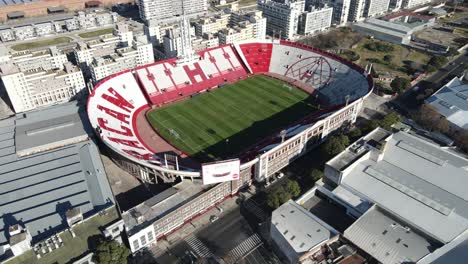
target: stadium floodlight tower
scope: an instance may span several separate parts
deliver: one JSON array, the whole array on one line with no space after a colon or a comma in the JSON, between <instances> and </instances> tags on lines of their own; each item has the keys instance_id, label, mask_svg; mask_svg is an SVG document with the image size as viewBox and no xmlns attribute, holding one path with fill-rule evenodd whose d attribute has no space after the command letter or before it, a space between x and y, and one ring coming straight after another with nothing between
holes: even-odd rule
<instances>
[{"instance_id":1,"label":"stadium floodlight tower","mask_svg":"<svg viewBox=\"0 0 468 264\"><path fill-rule=\"evenodd\" d=\"M190 30L190 25L189 20L186 14L184 6L184 1L182 1L182 5L183 13L181 20L179 22L179 27L181 35L181 48L182 50L178 52L179 56L178 57L177 64L184 64L196 61L198 58L195 52L193 51L192 46Z\"/></svg>"}]
</instances>

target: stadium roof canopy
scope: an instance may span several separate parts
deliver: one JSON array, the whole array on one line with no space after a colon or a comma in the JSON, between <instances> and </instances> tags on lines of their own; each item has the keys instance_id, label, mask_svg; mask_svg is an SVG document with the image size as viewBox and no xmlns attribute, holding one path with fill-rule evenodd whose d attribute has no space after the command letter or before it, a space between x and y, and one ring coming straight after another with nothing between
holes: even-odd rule
<instances>
[{"instance_id":1,"label":"stadium roof canopy","mask_svg":"<svg viewBox=\"0 0 468 264\"><path fill-rule=\"evenodd\" d=\"M440 114L446 117L448 121L463 129L468 129L468 84L462 84L462 78L455 77L435 93L431 97L427 99L427 103L434 107Z\"/></svg>"},{"instance_id":2,"label":"stadium roof canopy","mask_svg":"<svg viewBox=\"0 0 468 264\"><path fill-rule=\"evenodd\" d=\"M340 184L345 188L376 204L408 224L420 230L429 236L443 243L448 243L468 229L468 194L465 188L468 184L468 160L455 153L404 132L384 135L383 129L378 129L356 143L326 164L343 173Z\"/></svg>"},{"instance_id":3,"label":"stadium roof canopy","mask_svg":"<svg viewBox=\"0 0 468 264\"><path fill-rule=\"evenodd\" d=\"M67 210L78 207L85 218L115 203L96 145L88 139L89 125L79 117L85 116L75 102L61 105L23 114L0 121L0 238L0 246L8 243L8 227L15 224L20 224L26 227L36 242L66 228L67 223L64 215ZM17 155L20 151L24 155Z\"/></svg>"},{"instance_id":4,"label":"stadium roof canopy","mask_svg":"<svg viewBox=\"0 0 468 264\"><path fill-rule=\"evenodd\" d=\"M272 213L271 224L275 226L278 231L282 234L284 238L295 252L298 253L306 252L325 242L338 233L337 231L314 215L306 210L295 202L290 200L281 206Z\"/></svg>"},{"instance_id":5,"label":"stadium roof canopy","mask_svg":"<svg viewBox=\"0 0 468 264\"><path fill-rule=\"evenodd\" d=\"M369 210L344 232L344 236L356 245L371 255L381 263L415 263L420 259L429 254L436 248L433 245L434 242L412 230L405 225L392 217L385 214L375 206Z\"/></svg>"}]
</instances>

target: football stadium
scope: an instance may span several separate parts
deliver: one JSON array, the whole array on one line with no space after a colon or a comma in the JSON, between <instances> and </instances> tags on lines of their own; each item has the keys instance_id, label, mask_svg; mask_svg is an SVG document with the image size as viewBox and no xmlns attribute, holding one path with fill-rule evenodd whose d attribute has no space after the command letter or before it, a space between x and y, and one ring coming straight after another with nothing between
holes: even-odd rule
<instances>
[{"instance_id":1,"label":"football stadium","mask_svg":"<svg viewBox=\"0 0 468 264\"><path fill-rule=\"evenodd\" d=\"M124 213L123 216L132 251L136 252L163 237L238 191L242 187L251 184L253 180L260 182L277 173L291 162L319 144L330 134L342 126L354 123L362 107L363 101L373 89L372 79L364 69L353 63L331 53L296 43L279 40L266 40L228 44L209 49L190 56L168 59L109 76L94 87L89 97L87 108L90 121L97 135L112 154L114 161L131 174L148 183L173 183L172 187ZM148 234L144 240L139 237Z\"/></svg>"}]
</instances>

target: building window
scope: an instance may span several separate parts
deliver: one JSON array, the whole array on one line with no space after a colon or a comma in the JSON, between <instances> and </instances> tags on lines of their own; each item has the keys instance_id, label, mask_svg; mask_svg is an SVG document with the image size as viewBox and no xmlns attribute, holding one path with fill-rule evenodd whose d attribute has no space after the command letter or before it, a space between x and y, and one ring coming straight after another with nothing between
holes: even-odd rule
<instances>
[{"instance_id":1,"label":"building window","mask_svg":"<svg viewBox=\"0 0 468 264\"><path fill-rule=\"evenodd\" d=\"M138 239L137 239L133 241L133 246L136 251L139 247L139 243Z\"/></svg>"},{"instance_id":2,"label":"building window","mask_svg":"<svg viewBox=\"0 0 468 264\"><path fill-rule=\"evenodd\" d=\"M140 241L142 246L144 246L146 243L146 235L145 237L144 235L140 237Z\"/></svg>"},{"instance_id":3,"label":"building window","mask_svg":"<svg viewBox=\"0 0 468 264\"><path fill-rule=\"evenodd\" d=\"M147 236L148 234L148 241L153 241L154 240L154 236L152 231L148 232Z\"/></svg>"}]
</instances>

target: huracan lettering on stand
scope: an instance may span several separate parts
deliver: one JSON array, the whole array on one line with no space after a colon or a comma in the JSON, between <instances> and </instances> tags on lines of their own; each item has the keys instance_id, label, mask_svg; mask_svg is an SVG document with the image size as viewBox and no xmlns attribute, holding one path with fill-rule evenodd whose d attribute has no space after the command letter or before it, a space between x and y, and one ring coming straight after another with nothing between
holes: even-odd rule
<instances>
[{"instance_id":1,"label":"huracan lettering on stand","mask_svg":"<svg viewBox=\"0 0 468 264\"><path fill-rule=\"evenodd\" d=\"M111 87L107 89L107 93L103 93L100 97L124 111L114 110L101 105L97 105L97 109L101 111L107 115L120 121L120 127L113 127L105 117L101 117L97 118L98 125L103 130L108 131L113 133L113 137L109 136L106 138L110 141L136 149L145 151L145 149L138 140L134 139L134 133L130 125L131 112L136 108L133 104L128 101L120 94ZM147 159L151 157L132 150L120 149L123 151L139 159ZM132 138L126 139L115 137L119 135Z\"/></svg>"}]
</instances>

